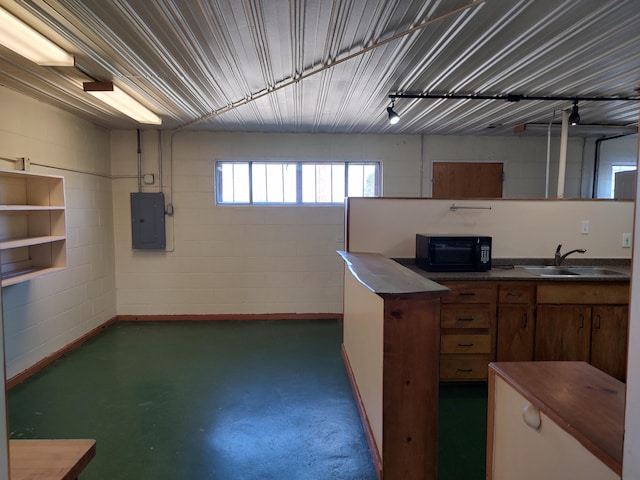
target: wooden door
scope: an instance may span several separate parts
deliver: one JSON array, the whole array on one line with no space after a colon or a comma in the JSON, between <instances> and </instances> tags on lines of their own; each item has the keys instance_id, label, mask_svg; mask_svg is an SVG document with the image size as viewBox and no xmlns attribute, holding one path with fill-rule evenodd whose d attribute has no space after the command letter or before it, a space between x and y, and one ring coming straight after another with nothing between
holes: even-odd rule
<instances>
[{"instance_id":1,"label":"wooden door","mask_svg":"<svg viewBox=\"0 0 640 480\"><path fill-rule=\"evenodd\" d=\"M503 163L448 162L433 162L433 177L432 197L442 199L479 198L502 198L503 172Z\"/></svg>"},{"instance_id":2,"label":"wooden door","mask_svg":"<svg viewBox=\"0 0 640 480\"><path fill-rule=\"evenodd\" d=\"M628 316L628 306L593 306L591 353L591 365L624 382L626 376L627 354Z\"/></svg>"},{"instance_id":3,"label":"wooden door","mask_svg":"<svg viewBox=\"0 0 640 480\"><path fill-rule=\"evenodd\" d=\"M535 341L535 361L582 361L589 362L590 356L591 316L591 307L586 305L538 305L537 310Z\"/></svg>"},{"instance_id":4,"label":"wooden door","mask_svg":"<svg viewBox=\"0 0 640 480\"><path fill-rule=\"evenodd\" d=\"M498 308L497 355L497 361L533 361L534 357L534 333L535 329L534 316L534 307L529 305L500 305Z\"/></svg>"}]
</instances>

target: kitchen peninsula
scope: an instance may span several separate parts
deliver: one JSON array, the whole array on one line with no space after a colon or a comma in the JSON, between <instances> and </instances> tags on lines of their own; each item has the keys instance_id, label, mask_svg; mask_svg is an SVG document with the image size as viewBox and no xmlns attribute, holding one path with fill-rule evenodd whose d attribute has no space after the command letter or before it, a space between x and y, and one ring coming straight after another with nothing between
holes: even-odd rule
<instances>
[{"instance_id":1,"label":"kitchen peninsula","mask_svg":"<svg viewBox=\"0 0 640 480\"><path fill-rule=\"evenodd\" d=\"M440 336L440 298L448 293L448 289L413 272L390 259L374 253L360 253L339 252L346 264L344 283L344 327L343 356L379 478L387 480L433 480L437 479L438 437L439 348Z\"/></svg>"},{"instance_id":2,"label":"kitchen peninsula","mask_svg":"<svg viewBox=\"0 0 640 480\"><path fill-rule=\"evenodd\" d=\"M611 321L601 316L612 311L626 324L628 296L628 267L618 265L619 274L612 277L589 277L578 282L546 279L538 287L536 277L524 270L514 268L481 273L431 273L417 270L375 253L339 252L346 264L344 283L344 329L343 356L379 477L387 479L437 479L438 427L438 391L440 381L487 380L487 364L496 359L496 330L507 336L506 346L522 341L527 355L517 360L534 360L533 334L535 317L525 318L524 331L514 333L507 319L521 311L528 312L517 302L530 301L553 304L562 301L603 304L596 307L584 305L579 310L582 324L579 328L590 342L586 346L581 343L577 354L596 359L592 363L605 371L609 364L598 365L599 357L593 353L610 347L611 333L601 327ZM510 314L501 320L496 314L497 300ZM626 327L623 335L615 338L618 343L626 343ZM593 309L593 336L590 318L583 317ZM554 356L553 343L549 349L545 354ZM604 335L602 345L596 342L599 335ZM508 351L500 355L522 355ZM500 319L508 328L497 326Z\"/></svg>"}]
</instances>

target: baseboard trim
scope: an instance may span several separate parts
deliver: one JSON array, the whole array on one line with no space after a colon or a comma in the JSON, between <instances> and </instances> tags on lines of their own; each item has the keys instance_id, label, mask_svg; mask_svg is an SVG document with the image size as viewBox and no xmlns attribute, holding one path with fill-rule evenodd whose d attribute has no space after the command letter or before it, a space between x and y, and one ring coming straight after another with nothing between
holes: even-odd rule
<instances>
[{"instance_id":1,"label":"baseboard trim","mask_svg":"<svg viewBox=\"0 0 640 480\"><path fill-rule=\"evenodd\" d=\"M116 322L117 317L113 317L102 324L86 333L77 339L68 344L59 350L47 356L30 367L7 380L5 384L6 389L8 390L21 383L31 376L52 363L79 346Z\"/></svg>"},{"instance_id":2,"label":"baseboard trim","mask_svg":"<svg viewBox=\"0 0 640 480\"><path fill-rule=\"evenodd\" d=\"M128 322L135 321L225 321L230 320L239 321L262 320L343 320L343 314L329 313L275 313L271 314L184 314L168 315L164 314L156 315L117 315L115 320Z\"/></svg>"},{"instance_id":3,"label":"baseboard trim","mask_svg":"<svg viewBox=\"0 0 640 480\"><path fill-rule=\"evenodd\" d=\"M343 360L355 400L356 404L363 426L367 443L372 457L378 480L382 480L382 458L374 437L372 428L358 387L355 378L344 344L342 344L341 351Z\"/></svg>"}]
</instances>

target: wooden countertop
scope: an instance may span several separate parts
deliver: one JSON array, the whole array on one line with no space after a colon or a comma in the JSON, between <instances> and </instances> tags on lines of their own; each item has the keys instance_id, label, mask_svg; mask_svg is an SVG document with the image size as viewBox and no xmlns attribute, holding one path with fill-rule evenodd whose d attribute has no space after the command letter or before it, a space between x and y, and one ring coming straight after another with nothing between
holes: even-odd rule
<instances>
[{"instance_id":1,"label":"wooden countertop","mask_svg":"<svg viewBox=\"0 0 640 480\"><path fill-rule=\"evenodd\" d=\"M9 456L10 476L11 480L75 480L95 455L96 449L94 439L64 440L56 439L52 440L9 440Z\"/></svg>"},{"instance_id":2,"label":"wooden countertop","mask_svg":"<svg viewBox=\"0 0 640 480\"><path fill-rule=\"evenodd\" d=\"M395 295L421 293L438 296L448 293L449 289L407 268L399 263L380 254L374 253L363 253L339 251L337 253L343 258L350 271L359 282L373 292L380 295L390 294Z\"/></svg>"},{"instance_id":3,"label":"wooden countertop","mask_svg":"<svg viewBox=\"0 0 640 480\"><path fill-rule=\"evenodd\" d=\"M503 379L553 421L579 441L582 445L620 476L622 469L625 393L625 384L584 362L501 362L489 364L490 370Z\"/></svg>"}]
</instances>

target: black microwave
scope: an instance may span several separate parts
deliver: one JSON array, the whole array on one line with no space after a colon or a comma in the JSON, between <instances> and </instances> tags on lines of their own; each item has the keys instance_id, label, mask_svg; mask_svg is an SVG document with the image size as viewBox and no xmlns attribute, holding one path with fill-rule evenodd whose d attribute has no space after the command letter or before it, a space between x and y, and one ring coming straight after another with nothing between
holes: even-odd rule
<instances>
[{"instance_id":1,"label":"black microwave","mask_svg":"<svg viewBox=\"0 0 640 480\"><path fill-rule=\"evenodd\" d=\"M416 265L424 270L446 272L444 271L460 272L487 271L491 269L491 259L492 237L486 236L464 235L442 235L416 234Z\"/></svg>"}]
</instances>

